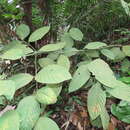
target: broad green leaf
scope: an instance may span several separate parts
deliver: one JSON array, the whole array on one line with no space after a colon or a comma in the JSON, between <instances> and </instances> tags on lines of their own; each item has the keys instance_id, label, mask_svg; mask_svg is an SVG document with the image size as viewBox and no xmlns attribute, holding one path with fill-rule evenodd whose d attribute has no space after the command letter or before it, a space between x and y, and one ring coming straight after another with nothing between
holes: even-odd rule
<instances>
[{"instance_id":1,"label":"broad green leaf","mask_svg":"<svg viewBox=\"0 0 130 130\"><path fill-rule=\"evenodd\" d=\"M2 95L6 96L7 99L11 100L13 98L15 91L15 83L13 81L9 80L0 80L0 97Z\"/></svg>"},{"instance_id":2,"label":"broad green leaf","mask_svg":"<svg viewBox=\"0 0 130 130\"><path fill-rule=\"evenodd\" d=\"M124 72L128 72L130 68L130 61L128 59L124 59L121 63L121 71Z\"/></svg>"},{"instance_id":3,"label":"broad green leaf","mask_svg":"<svg viewBox=\"0 0 130 130\"><path fill-rule=\"evenodd\" d=\"M123 0L119 0L121 1L121 4L126 13L126 14L130 16L130 11L128 3Z\"/></svg>"},{"instance_id":4,"label":"broad green leaf","mask_svg":"<svg viewBox=\"0 0 130 130\"><path fill-rule=\"evenodd\" d=\"M103 109L104 109L106 101L106 94L105 93L101 88L99 83L98 83L93 86L92 87L89 91L88 94L88 99L87 103L88 109L89 114L92 120L96 119L99 115L101 115Z\"/></svg>"},{"instance_id":5,"label":"broad green leaf","mask_svg":"<svg viewBox=\"0 0 130 130\"><path fill-rule=\"evenodd\" d=\"M105 106L101 113L101 117L100 115L103 127L104 130L108 130L109 122L110 118L108 113L105 108Z\"/></svg>"},{"instance_id":6,"label":"broad green leaf","mask_svg":"<svg viewBox=\"0 0 130 130\"><path fill-rule=\"evenodd\" d=\"M0 118L0 130L19 130L20 120L19 116L17 112L13 110L14 111L8 111L3 114Z\"/></svg>"},{"instance_id":7,"label":"broad green leaf","mask_svg":"<svg viewBox=\"0 0 130 130\"><path fill-rule=\"evenodd\" d=\"M127 46L123 46L122 49L124 53L126 56L130 56L130 45L125 45Z\"/></svg>"},{"instance_id":8,"label":"broad green leaf","mask_svg":"<svg viewBox=\"0 0 130 130\"><path fill-rule=\"evenodd\" d=\"M70 67L70 62L68 57L64 55L60 55L58 59L57 64L62 66L66 68L68 71Z\"/></svg>"},{"instance_id":9,"label":"broad green leaf","mask_svg":"<svg viewBox=\"0 0 130 130\"><path fill-rule=\"evenodd\" d=\"M117 81L114 75L114 74L107 63L104 61L100 59L97 59L91 62L87 65L90 72L92 72L93 75L95 75L95 77L98 81L107 86L111 88L115 88L113 87L117 86Z\"/></svg>"},{"instance_id":10,"label":"broad green leaf","mask_svg":"<svg viewBox=\"0 0 130 130\"><path fill-rule=\"evenodd\" d=\"M35 100L35 97L31 96L30 96L23 98L19 103L17 108L18 114L19 112L21 122L20 123L20 130L32 130L32 129L34 126L39 117L41 111L39 103Z\"/></svg>"},{"instance_id":11,"label":"broad green leaf","mask_svg":"<svg viewBox=\"0 0 130 130\"><path fill-rule=\"evenodd\" d=\"M64 55L70 57L77 54L77 53L80 51L75 48L68 48L66 49L65 49L62 51Z\"/></svg>"},{"instance_id":12,"label":"broad green leaf","mask_svg":"<svg viewBox=\"0 0 130 130\"><path fill-rule=\"evenodd\" d=\"M83 33L77 28L71 28L69 32L70 36L75 40L80 41L82 41L83 37Z\"/></svg>"},{"instance_id":13,"label":"broad green leaf","mask_svg":"<svg viewBox=\"0 0 130 130\"><path fill-rule=\"evenodd\" d=\"M113 61L116 61L124 59L125 55L120 49L121 48L116 47L114 48L111 49L111 50L115 56L115 60Z\"/></svg>"},{"instance_id":14,"label":"broad green leaf","mask_svg":"<svg viewBox=\"0 0 130 130\"><path fill-rule=\"evenodd\" d=\"M44 67L51 64L55 64L55 63L52 59L48 58L42 58L38 60L38 62L41 68L42 67L43 68Z\"/></svg>"},{"instance_id":15,"label":"broad green leaf","mask_svg":"<svg viewBox=\"0 0 130 130\"><path fill-rule=\"evenodd\" d=\"M61 49L64 48L66 43L64 42L58 42L60 43L52 44L48 44L39 49L39 52L47 52L56 51Z\"/></svg>"},{"instance_id":16,"label":"broad green leaf","mask_svg":"<svg viewBox=\"0 0 130 130\"><path fill-rule=\"evenodd\" d=\"M90 74L88 70L87 65L81 65L76 71L74 74L74 75L69 85L69 92L73 92L79 89L89 80L90 76Z\"/></svg>"},{"instance_id":17,"label":"broad green leaf","mask_svg":"<svg viewBox=\"0 0 130 130\"><path fill-rule=\"evenodd\" d=\"M54 60L57 60L58 56L59 58L60 52L61 51L55 51L57 52L52 52L47 55L47 58Z\"/></svg>"},{"instance_id":18,"label":"broad green leaf","mask_svg":"<svg viewBox=\"0 0 130 130\"><path fill-rule=\"evenodd\" d=\"M51 119L47 117L40 117L36 124L36 125L34 129L35 130L44 130L42 129L47 130L60 130L57 124Z\"/></svg>"},{"instance_id":19,"label":"broad green leaf","mask_svg":"<svg viewBox=\"0 0 130 130\"><path fill-rule=\"evenodd\" d=\"M65 33L61 38L61 42L62 41L66 43L65 48L72 48L74 43L73 39L70 37L69 33Z\"/></svg>"},{"instance_id":20,"label":"broad green leaf","mask_svg":"<svg viewBox=\"0 0 130 130\"><path fill-rule=\"evenodd\" d=\"M44 26L46 27L42 27L36 30L31 34L29 38L29 42L34 42L38 40L39 40L49 32L50 28L50 26Z\"/></svg>"},{"instance_id":21,"label":"broad green leaf","mask_svg":"<svg viewBox=\"0 0 130 130\"><path fill-rule=\"evenodd\" d=\"M115 58L115 56L111 50L106 49L102 49L101 52L102 54L112 60L116 59Z\"/></svg>"},{"instance_id":22,"label":"broad green leaf","mask_svg":"<svg viewBox=\"0 0 130 130\"><path fill-rule=\"evenodd\" d=\"M99 56L99 52L96 50L88 50L86 53L87 57L98 58Z\"/></svg>"},{"instance_id":23,"label":"broad green leaf","mask_svg":"<svg viewBox=\"0 0 130 130\"><path fill-rule=\"evenodd\" d=\"M106 47L108 45L106 43L100 42L92 42L88 43L84 48L87 49L99 49L103 47Z\"/></svg>"},{"instance_id":24,"label":"broad green leaf","mask_svg":"<svg viewBox=\"0 0 130 130\"><path fill-rule=\"evenodd\" d=\"M22 41L23 40L29 35L30 31L29 27L28 26L24 24L20 24L16 29L16 33L19 37Z\"/></svg>"},{"instance_id":25,"label":"broad green leaf","mask_svg":"<svg viewBox=\"0 0 130 130\"><path fill-rule=\"evenodd\" d=\"M123 83L119 81L117 82L119 82L117 87L113 88L114 89L107 90L112 96L122 100L129 101L130 103L130 87Z\"/></svg>"},{"instance_id":26,"label":"broad green leaf","mask_svg":"<svg viewBox=\"0 0 130 130\"><path fill-rule=\"evenodd\" d=\"M57 99L57 95L56 94L51 87L47 86L43 87L36 92L36 99L41 103L47 105L56 103Z\"/></svg>"},{"instance_id":27,"label":"broad green leaf","mask_svg":"<svg viewBox=\"0 0 130 130\"><path fill-rule=\"evenodd\" d=\"M35 80L38 82L42 83L55 84L60 83L67 80L71 79L71 75L68 70L64 67L59 65L56 65L52 64L54 65L49 65L45 67L39 72L38 73L35 77Z\"/></svg>"},{"instance_id":28,"label":"broad green leaf","mask_svg":"<svg viewBox=\"0 0 130 130\"><path fill-rule=\"evenodd\" d=\"M15 82L15 84L16 90L20 88L25 86L26 85L30 82L32 81L33 77L32 75L25 73L18 73L20 74L16 74L9 78L9 80L11 80Z\"/></svg>"},{"instance_id":29,"label":"broad green leaf","mask_svg":"<svg viewBox=\"0 0 130 130\"><path fill-rule=\"evenodd\" d=\"M33 52L33 50L31 48L27 47L27 45L22 44L21 41L14 40L16 41L13 41L7 45L5 45L4 49L3 47L3 52L0 56L0 58L4 59L15 60L20 59L22 57L27 56L25 55Z\"/></svg>"}]
</instances>

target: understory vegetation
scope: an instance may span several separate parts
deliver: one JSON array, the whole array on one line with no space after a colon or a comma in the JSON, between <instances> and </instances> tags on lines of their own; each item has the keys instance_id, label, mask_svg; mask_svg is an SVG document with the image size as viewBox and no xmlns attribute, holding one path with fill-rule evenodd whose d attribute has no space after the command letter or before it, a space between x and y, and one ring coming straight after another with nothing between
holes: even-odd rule
<instances>
[{"instance_id":1,"label":"understory vegetation","mask_svg":"<svg viewBox=\"0 0 130 130\"><path fill-rule=\"evenodd\" d=\"M37 0L1 0L0 3L0 130L130 130L130 45L130 0Z\"/></svg>"}]
</instances>

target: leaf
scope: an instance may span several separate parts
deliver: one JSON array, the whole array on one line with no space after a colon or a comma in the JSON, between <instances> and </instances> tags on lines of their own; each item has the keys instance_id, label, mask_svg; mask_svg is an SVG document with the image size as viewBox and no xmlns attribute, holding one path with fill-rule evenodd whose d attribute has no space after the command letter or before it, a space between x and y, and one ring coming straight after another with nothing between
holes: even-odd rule
<instances>
[{"instance_id":1,"label":"leaf","mask_svg":"<svg viewBox=\"0 0 130 130\"><path fill-rule=\"evenodd\" d=\"M121 1L121 4L125 11L127 15L130 15L130 10L128 4L128 3L123 0L119 0Z\"/></svg>"},{"instance_id":2,"label":"leaf","mask_svg":"<svg viewBox=\"0 0 130 130\"><path fill-rule=\"evenodd\" d=\"M29 35L30 31L29 27L28 26L24 24L20 24L16 29L16 33L19 37L22 41L23 40Z\"/></svg>"},{"instance_id":3,"label":"leaf","mask_svg":"<svg viewBox=\"0 0 130 130\"><path fill-rule=\"evenodd\" d=\"M68 71L70 67L70 62L68 57L64 55L60 55L58 59L57 64L62 66L66 68Z\"/></svg>"},{"instance_id":4,"label":"leaf","mask_svg":"<svg viewBox=\"0 0 130 130\"><path fill-rule=\"evenodd\" d=\"M16 90L23 87L28 84L28 83L32 81L33 77L32 75L25 73L18 73L20 74L16 74L9 78L9 80L11 80L15 82L15 84Z\"/></svg>"},{"instance_id":5,"label":"leaf","mask_svg":"<svg viewBox=\"0 0 130 130\"><path fill-rule=\"evenodd\" d=\"M101 52L102 54L112 60L116 59L115 58L115 57L112 51L107 49L102 49Z\"/></svg>"},{"instance_id":6,"label":"leaf","mask_svg":"<svg viewBox=\"0 0 130 130\"><path fill-rule=\"evenodd\" d=\"M96 119L99 115L101 115L103 109L104 109L106 101L106 95L104 91L100 88L100 84L98 83L93 86L92 87L89 91L88 94L88 99L87 103L88 109L89 114L92 120Z\"/></svg>"},{"instance_id":7,"label":"leaf","mask_svg":"<svg viewBox=\"0 0 130 130\"><path fill-rule=\"evenodd\" d=\"M110 68L107 63L100 59L97 59L91 62L86 66L88 66L88 70L91 72L93 72L91 73L96 76L94 77L100 82L108 87L113 88L116 86L117 86L117 81L114 75L114 74Z\"/></svg>"},{"instance_id":8,"label":"leaf","mask_svg":"<svg viewBox=\"0 0 130 130\"><path fill-rule=\"evenodd\" d=\"M47 117L40 117L36 124L35 128L33 129L36 130L44 130L42 129L49 130L60 130L57 124L51 119Z\"/></svg>"},{"instance_id":9,"label":"leaf","mask_svg":"<svg viewBox=\"0 0 130 130\"><path fill-rule=\"evenodd\" d=\"M121 77L123 78L119 78L119 80L127 84L130 84L130 77Z\"/></svg>"},{"instance_id":10,"label":"leaf","mask_svg":"<svg viewBox=\"0 0 130 130\"><path fill-rule=\"evenodd\" d=\"M99 49L103 47L106 47L108 45L106 43L100 42L92 42L88 43L84 48L87 49Z\"/></svg>"},{"instance_id":11,"label":"leaf","mask_svg":"<svg viewBox=\"0 0 130 130\"><path fill-rule=\"evenodd\" d=\"M38 82L42 83L55 84L60 83L67 80L71 79L71 75L67 69L59 65L56 65L52 64L54 65L49 65L45 67L39 72L38 73L35 77L35 80Z\"/></svg>"},{"instance_id":12,"label":"leaf","mask_svg":"<svg viewBox=\"0 0 130 130\"><path fill-rule=\"evenodd\" d=\"M87 57L90 57L95 58L99 57L99 52L96 50L88 50L86 53Z\"/></svg>"},{"instance_id":13,"label":"leaf","mask_svg":"<svg viewBox=\"0 0 130 130\"><path fill-rule=\"evenodd\" d=\"M15 60L19 59L25 56L27 56L25 55L33 52L33 50L32 49L21 43L21 41L14 40L16 41L13 41L7 45L5 45L4 49L3 47L3 52L0 56L0 58L4 59Z\"/></svg>"},{"instance_id":14,"label":"leaf","mask_svg":"<svg viewBox=\"0 0 130 130\"><path fill-rule=\"evenodd\" d=\"M62 41L66 43L65 48L67 49L68 48L72 48L74 43L73 39L70 37L69 33L65 33L61 38L61 42Z\"/></svg>"},{"instance_id":15,"label":"leaf","mask_svg":"<svg viewBox=\"0 0 130 130\"><path fill-rule=\"evenodd\" d=\"M41 111L39 103L37 102L33 96L28 96L24 98L19 102L17 109L18 113L19 113L21 122L20 123L20 130L32 130L32 129L34 126L39 117Z\"/></svg>"},{"instance_id":16,"label":"leaf","mask_svg":"<svg viewBox=\"0 0 130 130\"><path fill-rule=\"evenodd\" d=\"M113 89L107 90L112 96L122 100L129 101L130 103L130 87L123 83L119 81L118 82L118 86Z\"/></svg>"},{"instance_id":17,"label":"leaf","mask_svg":"<svg viewBox=\"0 0 130 130\"><path fill-rule=\"evenodd\" d=\"M116 61L124 59L125 55L120 49L121 48L116 47L114 48L111 49L111 50L115 56L115 60L113 61Z\"/></svg>"},{"instance_id":18,"label":"leaf","mask_svg":"<svg viewBox=\"0 0 130 130\"><path fill-rule=\"evenodd\" d=\"M59 42L61 43L53 44L48 44L44 46L41 48L40 48L39 52L47 52L56 51L61 49L64 48L65 44L65 42Z\"/></svg>"},{"instance_id":19,"label":"leaf","mask_svg":"<svg viewBox=\"0 0 130 130\"><path fill-rule=\"evenodd\" d=\"M124 72L128 72L130 68L130 63L128 59L124 59L121 63L121 71Z\"/></svg>"},{"instance_id":20,"label":"leaf","mask_svg":"<svg viewBox=\"0 0 130 130\"><path fill-rule=\"evenodd\" d=\"M55 64L55 63L52 59L48 58L42 58L38 60L38 62L41 68L42 67L43 68L44 67L51 64Z\"/></svg>"},{"instance_id":21,"label":"leaf","mask_svg":"<svg viewBox=\"0 0 130 130\"><path fill-rule=\"evenodd\" d=\"M90 76L90 74L86 65L81 65L76 71L74 74L74 75L69 85L69 92L73 92L79 89L89 80Z\"/></svg>"},{"instance_id":22,"label":"leaf","mask_svg":"<svg viewBox=\"0 0 130 130\"><path fill-rule=\"evenodd\" d=\"M80 51L75 48L67 48L69 49L65 49L62 51L64 55L70 57L77 54L77 53Z\"/></svg>"},{"instance_id":23,"label":"leaf","mask_svg":"<svg viewBox=\"0 0 130 130\"><path fill-rule=\"evenodd\" d=\"M36 30L31 34L29 38L29 42L34 42L38 40L39 40L49 32L50 28L50 26L44 26L46 27L42 27Z\"/></svg>"},{"instance_id":24,"label":"leaf","mask_svg":"<svg viewBox=\"0 0 130 130\"><path fill-rule=\"evenodd\" d=\"M16 111L12 110L12 111L5 112L2 116L1 118L0 116L0 130L19 130L20 121L18 113Z\"/></svg>"},{"instance_id":25,"label":"leaf","mask_svg":"<svg viewBox=\"0 0 130 130\"><path fill-rule=\"evenodd\" d=\"M44 87L43 87L36 92L36 99L41 103L47 105L56 103L57 99L57 95L56 94L53 90L53 89L48 86Z\"/></svg>"},{"instance_id":26,"label":"leaf","mask_svg":"<svg viewBox=\"0 0 130 130\"><path fill-rule=\"evenodd\" d=\"M101 119L103 127L104 130L108 130L109 122L110 118L108 113L105 108L104 106L104 110L103 108L101 115Z\"/></svg>"},{"instance_id":27,"label":"leaf","mask_svg":"<svg viewBox=\"0 0 130 130\"><path fill-rule=\"evenodd\" d=\"M83 33L77 28L71 28L69 32L70 36L75 40L80 41L82 41L83 37Z\"/></svg>"},{"instance_id":28,"label":"leaf","mask_svg":"<svg viewBox=\"0 0 130 130\"><path fill-rule=\"evenodd\" d=\"M124 53L126 56L130 56L130 46L128 45L124 46L123 45L122 49Z\"/></svg>"},{"instance_id":29,"label":"leaf","mask_svg":"<svg viewBox=\"0 0 130 130\"><path fill-rule=\"evenodd\" d=\"M11 100L13 98L15 91L15 83L13 81L9 80L0 80L0 97L2 95L6 96L7 99Z\"/></svg>"}]
</instances>

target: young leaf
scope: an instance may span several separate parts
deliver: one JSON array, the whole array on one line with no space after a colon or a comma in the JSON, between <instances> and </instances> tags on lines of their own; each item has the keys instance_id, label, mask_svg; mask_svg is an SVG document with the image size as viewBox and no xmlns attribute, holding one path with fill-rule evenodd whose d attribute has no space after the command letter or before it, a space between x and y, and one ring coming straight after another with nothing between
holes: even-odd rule
<instances>
[{"instance_id":1,"label":"young leaf","mask_svg":"<svg viewBox=\"0 0 130 130\"><path fill-rule=\"evenodd\" d=\"M57 99L57 95L56 94L53 90L53 89L48 86L44 87L43 87L36 92L36 99L41 103L47 105L56 103Z\"/></svg>"},{"instance_id":2,"label":"young leaf","mask_svg":"<svg viewBox=\"0 0 130 130\"><path fill-rule=\"evenodd\" d=\"M35 77L35 80L38 82L42 83L55 84L60 83L67 80L71 79L71 74L69 72L65 67L58 65L52 64L54 65L49 65L45 67L39 72L38 73Z\"/></svg>"},{"instance_id":3,"label":"young leaf","mask_svg":"<svg viewBox=\"0 0 130 130\"><path fill-rule=\"evenodd\" d=\"M126 56L130 56L130 45L126 45L125 47L124 45L122 49L123 51Z\"/></svg>"},{"instance_id":4,"label":"young leaf","mask_svg":"<svg viewBox=\"0 0 130 130\"><path fill-rule=\"evenodd\" d=\"M23 98L19 103L17 108L18 114L19 112L21 122L20 123L20 129L23 130L32 130L32 129L34 126L39 117L41 111L39 103L35 100L35 97L31 96L30 96Z\"/></svg>"},{"instance_id":5,"label":"young leaf","mask_svg":"<svg viewBox=\"0 0 130 130\"><path fill-rule=\"evenodd\" d=\"M28 26L24 24L20 24L16 29L16 33L19 37L22 41L23 40L29 35L30 31L29 27Z\"/></svg>"},{"instance_id":6,"label":"young leaf","mask_svg":"<svg viewBox=\"0 0 130 130\"><path fill-rule=\"evenodd\" d=\"M91 42L89 43L83 48L88 49L99 49L103 47L107 46L107 44L102 42Z\"/></svg>"},{"instance_id":7,"label":"young leaf","mask_svg":"<svg viewBox=\"0 0 130 130\"><path fill-rule=\"evenodd\" d=\"M32 75L25 73L20 73L18 74L14 75L8 79L11 80L15 82L15 86L16 90L20 88L25 86L26 85L30 82L32 81L33 77Z\"/></svg>"},{"instance_id":8,"label":"young leaf","mask_svg":"<svg viewBox=\"0 0 130 130\"><path fill-rule=\"evenodd\" d=\"M0 129L3 130L19 130L20 123L20 119L18 113L17 112L13 110L14 111L8 111L3 114L0 118Z\"/></svg>"},{"instance_id":9,"label":"young leaf","mask_svg":"<svg viewBox=\"0 0 130 130\"><path fill-rule=\"evenodd\" d=\"M115 88L113 87L117 86L117 81L114 75L114 74L110 68L107 63L106 64L103 60L99 59L97 59L91 62L87 65L90 72L92 72L93 75L95 75L95 77L98 81L107 86L111 88Z\"/></svg>"},{"instance_id":10,"label":"young leaf","mask_svg":"<svg viewBox=\"0 0 130 130\"><path fill-rule=\"evenodd\" d=\"M66 43L64 42L58 42L60 43L52 44L48 44L39 49L39 52L47 52L56 51L61 49L64 48Z\"/></svg>"},{"instance_id":11,"label":"young leaf","mask_svg":"<svg viewBox=\"0 0 130 130\"><path fill-rule=\"evenodd\" d=\"M55 63L52 59L48 58L42 58L38 60L38 62L41 68L42 67L43 68L44 67L51 64L55 64Z\"/></svg>"},{"instance_id":12,"label":"young leaf","mask_svg":"<svg viewBox=\"0 0 130 130\"><path fill-rule=\"evenodd\" d=\"M46 27L42 27L36 30L31 34L29 38L29 42L34 42L38 40L39 40L49 32L50 28L50 26L44 26Z\"/></svg>"},{"instance_id":13,"label":"young leaf","mask_svg":"<svg viewBox=\"0 0 130 130\"><path fill-rule=\"evenodd\" d=\"M64 55L60 55L58 59L57 64L62 66L66 68L68 71L70 67L70 62L68 57Z\"/></svg>"},{"instance_id":14,"label":"young leaf","mask_svg":"<svg viewBox=\"0 0 130 130\"><path fill-rule=\"evenodd\" d=\"M106 101L106 94L105 93L101 88L99 83L98 83L93 86L92 87L89 91L88 94L88 99L87 104L89 113L92 120L96 119L99 115L101 115L103 109L104 109Z\"/></svg>"},{"instance_id":15,"label":"young leaf","mask_svg":"<svg viewBox=\"0 0 130 130\"><path fill-rule=\"evenodd\" d=\"M90 74L88 70L86 65L83 65L79 66L79 67L74 74L74 75L70 83L69 88L69 92L73 92L77 90L83 86L88 80L90 78Z\"/></svg>"},{"instance_id":16,"label":"young leaf","mask_svg":"<svg viewBox=\"0 0 130 130\"><path fill-rule=\"evenodd\" d=\"M47 117L40 117L36 124L35 128L33 129L36 130L44 130L42 129L49 130L60 130L57 124L51 119Z\"/></svg>"},{"instance_id":17,"label":"young leaf","mask_svg":"<svg viewBox=\"0 0 130 130\"><path fill-rule=\"evenodd\" d=\"M13 98L15 91L15 83L13 81L9 80L0 80L0 97L2 95L6 96L7 99L11 100Z\"/></svg>"},{"instance_id":18,"label":"young leaf","mask_svg":"<svg viewBox=\"0 0 130 130\"><path fill-rule=\"evenodd\" d=\"M75 40L80 41L82 41L83 37L83 33L77 28L71 28L69 32L70 36Z\"/></svg>"},{"instance_id":19,"label":"young leaf","mask_svg":"<svg viewBox=\"0 0 130 130\"><path fill-rule=\"evenodd\" d=\"M102 54L112 60L116 59L115 58L115 57L112 51L107 49L102 49L101 52Z\"/></svg>"}]
</instances>

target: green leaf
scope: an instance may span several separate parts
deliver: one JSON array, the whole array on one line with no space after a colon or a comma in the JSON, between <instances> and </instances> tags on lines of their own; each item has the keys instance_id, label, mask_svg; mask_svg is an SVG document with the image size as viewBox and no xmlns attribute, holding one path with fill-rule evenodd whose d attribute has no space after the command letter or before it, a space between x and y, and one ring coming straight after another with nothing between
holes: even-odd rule
<instances>
[{"instance_id":1,"label":"green leaf","mask_svg":"<svg viewBox=\"0 0 130 130\"><path fill-rule=\"evenodd\" d=\"M119 81L118 82L118 86L113 89L107 90L112 96L122 100L129 101L130 103L130 87L123 83Z\"/></svg>"},{"instance_id":2,"label":"green leaf","mask_svg":"<svg viewBox=\"0 0 130 130\"><path fill-rule=\"evenodd\" d=\"M130 84L130 77L121 77L123 78L119 78L119 80L127 84Z\"/></svg>"},{"instance_id":3,"label":"green leaf","mask_svg":"<svg viewBox=\"0 0 130 130\"><path fill-rule=\"evenodd\" d=\"M128 3L123 0L119 0L121 1L121 4L125 11L127 15L130 15L130 10L128 4Z\"/></svg>"},{"instance_id":4,"label":"green leaf","mask_svg":"<svg viewBox=\"0 0 130 130\"><path fill-rule=\"evenodd\" d=\"M29 38L29 42L34 42L38 40L39 40L49 32L50 28L50 26L44 26L46 27L42 27L36 30L31 34Z\"/></svg>"},{"instance_id":5,"label":"green leaf","mask_svg":"<svg viewBox=\"0 0 130 130\"><path fill-rule=\"evenodd\" d=\"M19 103L17 108L18 114L19 112L21 122L20 123L20 130L32 130L32 129L34 126L39 117L41 111L39 103L35 100L35 97L31 96L30 96L23 98Z\"/></svg>"},{"instance_id":6,"label":"green leaf","mask_svg":"<svg viewBox=\"0 0 130 130\"><path fill-rule=\"evenodd\" d=\"M64 55L70 57L77 54L77 53L80 51L75 48L68 48L66 49L65 49L62 51Z\"/></svg>"},{"instance_id":7,"label":"green leaf","mask_svg":"<svg viewBox=\"0 0 130 130\"><path fill-rule=\"evenodd\" d=\"M111 49L111 50L115 56L115 60L113 61L116 61L124 59L125 55L120 49L121 48L116 47L114 48Z\"/></svg>"},{"instance_id":8,"label":"green leaf","mask_svg":"<svg viewBox=\"0 0 130 130\"><path fill-rule=\"evenodd\" d=\"M116 86L117 86L117 81L114 75L114 74L107 63L100 59L97 59L91 62L87 65L90 72L92 72L92 74L96 76L94 77L100 82L108 87L113 88Z\"/></svg>"},{"instance_id":9,"label":"green leaf","mask_svg":"<svg viewBox=\"0 0 130 130\"><path fill-rule=\"evenodd\" d=\"M55 64L55 63L52 59L48 58L42 58L38 60L38 62L41 68L42 67L43 68L44 67L51 64Z\"/></svg>"},{"instance_id":10,"label":"green leaf","mask_svg":"<svg viewBox=\"0 0 130 130\"><path fill-rule=\"evenodd\" d=\"M112 60L116 59L115 58L115 57L112 51L107 49L102 49L101 52L102 54Z\"/></svg>"},{"instance_id":11,"label":"green leaf","mask_svg":"<svg viewBox=\"0 0 130 130\"><path fill-rule=\"evenodd\" d=\"M124 72L128 72L130 68L130 63L128 59L124 59L121 63L121 71Z\"/></svg>"},{"instance_id":12,"label":"green leaf","mask_svg":"<svg viewBox=\"0 0 130 130\"><path fill-rule=\"evenodd\" d=\"M6 96L7 99L11 100L13 98L15 91L15 83L13 81L9 80L0 80L0 97L2 95Z\"/></svg>"},{"instance_id":13,"label":"green leaf","mask_svg":"<svg viewBox=\"0 0 130 130\"><path fill-rule=\"evenodd\" d=\"M19 116L17 112L13 110L14 111L8 111L3 114L0 118L0 129L3 130L19 130L20 121Z\"/></svg>"},{"instance_id":14,"label":"green leaf","mask_svg":"<svg viewBox=\"0 0 130 130\"><path fill-rule=\"evenodd\" d=\"M126 56L130 56L130 46L128 45L124 46L123 45L122 49L124 53Z\"/></svg>"},{"instance_id":15,"label":"green leaf","mask_svg":"<svg viewBox=\"0 0 130 130\"><path fill-rule=\"evenodd\" d=\"M47 52L56 51L61 49L64 48L66 43L64 42L58 42L60 43L52 44L48 44L39 49L39 52Z\"/></svg>"},{"instance_id":16,"label":"green leaf","mask_svg":"<svg viewBox=\"0 0 130 130\"><path fill-rule=\"evenodd\" d=\"M105 106L101 113L101 119L103 127L104 130L108 130L109 122L110 118L108 113L105 108Z\"/></svg>"},{"instance_id":17,"label":"green leaf","mask_svg":"<svg viewBox=\"0 0 130 130\"><path fill-rule=\"evenodd\" d=\"M68 48L72 48L74 43L73 39L70 37L69 33L65 33L61 38L61 42L62 41L66 43L65 48L67 49Z\"/></svg>"},{"instance_id":18,"label":"green leaf","mask_svg":"<svg viewBox=\"0 0 130 130\"><path fill-rule=\"evenodd\" d=\"M0 56L0 58L4 59L15 60L19 59L25 56L27 56L25 55L33 52L33 50L31 48L27 47L27 45L22 44L21 41L14 40L16 41L13 41L7 45L5 45L4 49L3 47L3 52Z\"/></svg>"},{"instance_id":19,"label":"green leaf","mask_svg":"<svg viewBox=\"0 0 130 130\"><path fill-rule=\"evenodd\" d=\"M80 41L82 41L83 37L83 33L77 28L71 28L69 32L70 36L75 40Z\"/></svg>"},{"instance_id":20,"label":"green leaf","mask_svg":"<svg viewBox=\"0 0 130 130\"><path fill-rule=\"evenodd\" d=\"M29 27L28 26L24 24L20 24L16 29L16 33L19 37L22 41L23 40L29 35L30 31Z\"/></svg>"},{"instance_id":21,"label":"green leaf","mask_svg":"<svg viewBox=\"0 0 130 130\"><path fill-rule=\"evenodd\" d=\"M103 47L106 47L108 45L106 43L100 42L92 42L88 43L84 48L87 49L99 49Z\"/></svg>"},{"instance_id":22,"label":"green leaf","mask_svg":"<svg viewBox=\"0 0 130 130\"><path fill-rule=\"evenodd\" d=\"M59 65L56 65L52 64L54 65L49 65L45 67L39 72L38 73L35 77L35 79L37 82L44 83L53 84L60 83L67 80L71 79L71 75L68 70L64 67Z\"/></svg>"},{"instance_id":23,"label":"green leaf","mask_svg":"<svg viewBox=\"0 0 130 130\"><path fill-rule=\"evenodd\" d=\"M106 101L106 94L105 93L101 88L99 83L98 83L93 86L92 87L89 91L88 94L88 99L87 103L88 109L89 114L92 120L96 119L99 115L101 115L103 109L104 109Z\"/></svg>"},{"instance_id":24,"label":"green leaf","mask_svg":"<svg viewBox=\"0 0 130 130\"><path fill-rule=\"evenodd\" d=\"M68 57L64 55L60 55L58 59L57 64L62 66L66 68L68 71L70 67L70 62Z\"/></svg>"},{"instance_id":25,"label":"green leaf","mask_svg":"<svg viewBox=\"0 0 130 130\"><path fill-rule=\"evenodd\" d=\"M56 103L57 99L57 95L56 94L51 87L47 86L43 87L36 92L36 99L41 103L47 105Z\"/></svg>"},{"instance_id":26,"label":"green leaf","mask_svg":"<svg viewBox=\"0 0 130 130\"><path fill-rule=\"evenodd\" d=\"M9 78L9 80L11 80L15 82L15 84L16 90L20 88L25 86L26 85L30 82L32 81L33 77L32 75L25 73L18 73L20 74L16 74Z\"/></svg>"},{"instance_id":27,"label":"green leaf","mask_svg":"<svg viewBox=\"0 0 130 130\"><path fill-rule=\"evenodd\" d=\"M99 52L96 50L87 50L86 55L88 56L86 57L98 58L99 56Z\"/></svg>"},{"instance_id":28,"label":"green leaf","mask_svg":"<svg viewBox=\"0 0 130 130\"><path fill-rule=\"evenodd\" d=\"M51 119L47 117L40 117L36 124L36 125L34 129L35 130L44 130L42 129L47 130L60 130L57 124Z\"/></svg>"},{"instance_id":29,"label":"green leaf","mask_svg":"<svg viewBox=\"0 0 130 130\"><path fill-rule=\"evenodd\" d=\"M79 89L89 80L90 76L90 74L86 65L81 65L76 71L74 74L74 75L69 85L69 92L73 92Z\"/></svg>"}]
</instances>

